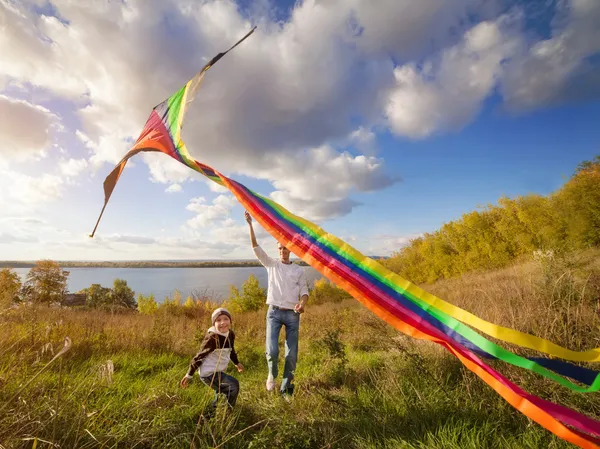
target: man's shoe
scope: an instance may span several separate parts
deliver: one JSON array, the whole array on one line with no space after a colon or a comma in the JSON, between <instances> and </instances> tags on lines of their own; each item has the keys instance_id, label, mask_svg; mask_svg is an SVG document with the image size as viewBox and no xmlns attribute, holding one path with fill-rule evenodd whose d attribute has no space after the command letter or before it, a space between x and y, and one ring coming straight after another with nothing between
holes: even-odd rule
<instances>
[{"instance_id":1,"label":"man's shoe","mask_svg":"<svg viewBox=\"0 0 600 449\"><path fill-rule=\"evenodd\" d=\"M273 377L269 376L266 382L266 387L267 391L272 391L274 390L276 385Z\"/></svg>"}]
</instances>

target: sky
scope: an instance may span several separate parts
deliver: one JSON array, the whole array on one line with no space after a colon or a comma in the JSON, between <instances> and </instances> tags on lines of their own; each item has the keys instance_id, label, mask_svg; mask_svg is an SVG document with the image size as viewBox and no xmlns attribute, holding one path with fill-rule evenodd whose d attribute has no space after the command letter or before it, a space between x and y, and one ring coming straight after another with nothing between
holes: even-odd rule
<instances>
[{"instance_id":1,"label":"sky","mask_svg":"<svg viewBox=\"0 0 600 449\"><path fill-rule=\"evenodd\" d=\"M257 26L255 33L208 71L185 120L182 136L192 156L318 225L368 255L389 256L415 238L507 196L550 193L560 188L581 162L600 154L600 2L596 0L307 0L303 1L247 0L96 0L0 0L0 260L112 260L253 259L243 210L231 193L163 154L141 153L130 160L111 198L94 238L89 237L104 202L102 182L138 137L152 108L180 88L211 58ZM259 243L275 256L276 241L255 222Z\"/></svg>"}]
</instances>

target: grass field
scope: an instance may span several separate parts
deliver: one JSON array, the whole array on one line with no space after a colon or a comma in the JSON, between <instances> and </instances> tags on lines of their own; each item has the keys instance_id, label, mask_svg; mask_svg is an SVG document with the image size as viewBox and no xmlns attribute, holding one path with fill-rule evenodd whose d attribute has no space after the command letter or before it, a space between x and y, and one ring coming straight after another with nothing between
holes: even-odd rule
<instances>
[{"instance_id":1,"label":"grass field","mask_svg":"<svg viewBox=\"0 0 600 449\"><path fill-rule=\"evenodd\" d=\"M440 346L406 337L381 321L352 299L341 303L309 306L302 318L296 393L291 403L265 390L266 364L264 353L265 322L264 311L234 315L233 327L237 335L237 351L247 371L236 375L242 388L235 411L227 415L223 405L214 420L198 425L198 418L213 395L196 377L187 390L178 385L210 322L209 314L198 319L168 314L145 315L23 306L0 314L0 446L6 448L484 448L562 448L573 447L524 417ZM529 264L424 286L428 291L493 322L543 337L574 350L600 346L600 323L595 310L600 287L596 254ZM532 374L498 362L491 365L528 391L600 419L600 404L597 394L577 394ZM67 336L72 343L68 351L58 356Z\"/></svg>"}]
</instances>

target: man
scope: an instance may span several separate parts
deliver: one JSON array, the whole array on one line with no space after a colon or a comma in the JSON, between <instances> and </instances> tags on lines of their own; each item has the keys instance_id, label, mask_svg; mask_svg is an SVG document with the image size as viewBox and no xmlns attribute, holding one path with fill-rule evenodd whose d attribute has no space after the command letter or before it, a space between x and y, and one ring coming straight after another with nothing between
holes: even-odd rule
<instances>
[{"instance_id":1,"label":"man","mask_svg":"<svg viewBox=\"0 0 600 449\"><path fill-rule=\"evenodd\" d=\"M272 392L275 388L275 380L278 375L279 336L281 327L285 326L285 361L280 393L286 397L293 394L294 387L292 383L297 362L298 354L298 342L300 318L300 314L304 312L306 303L308 299L308 288L303 267L290 262L290 251L282 244L278 243L279 260L269 257L257 243L250 214L246 210L245 217L249 225L250 237L253 250L257 258L268 271L268 293L266 302L269 306L266 317L266 355L269 373L266 383L266 389Z\"/></svg>"}]
</instances>

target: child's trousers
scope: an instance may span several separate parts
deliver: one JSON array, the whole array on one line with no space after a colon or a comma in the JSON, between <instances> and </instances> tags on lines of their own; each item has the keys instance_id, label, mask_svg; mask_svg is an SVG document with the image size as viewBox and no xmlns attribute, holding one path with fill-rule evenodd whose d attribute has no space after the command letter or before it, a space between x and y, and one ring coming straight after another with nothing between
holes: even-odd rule
<instances>
[{"instance_id":1,"label":"child's trousers","mask_svg":"<svg viewBox=\"0 0 600 449\"><path fill-rule=\"evenodd\" d=\"M215 396L210 408L210 412L214 411L216 407L218 399L218 395L221 393L225 395L229 405L232 409L234 407L239 393L239 383L237 379L223 372L218 371L211 375L210 376L202 377L201 380L215 391Z\"/></svg>"}]
</instances>

